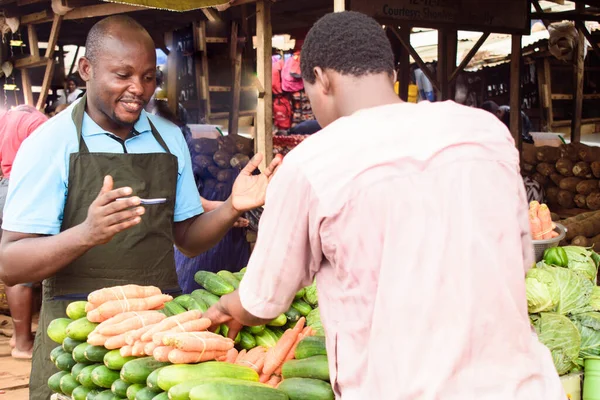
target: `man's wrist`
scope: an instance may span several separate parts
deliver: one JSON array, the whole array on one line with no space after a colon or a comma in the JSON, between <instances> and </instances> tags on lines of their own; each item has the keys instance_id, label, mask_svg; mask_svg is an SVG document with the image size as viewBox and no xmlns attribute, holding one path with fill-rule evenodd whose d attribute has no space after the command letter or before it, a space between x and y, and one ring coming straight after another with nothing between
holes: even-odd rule
<instances>
[{"instance_id":1,"label":"man's wrist","mask_svg":"<svg viewBox=\"0 0 600 400\"><path fill-rule=\"evenodd\" d=\"M235 221L236 220L243 215L243 212L236 209L233 205L232 197L231 196L220 206L226 208L227 212L231 219Z\"/></svg>"}]
</instances>

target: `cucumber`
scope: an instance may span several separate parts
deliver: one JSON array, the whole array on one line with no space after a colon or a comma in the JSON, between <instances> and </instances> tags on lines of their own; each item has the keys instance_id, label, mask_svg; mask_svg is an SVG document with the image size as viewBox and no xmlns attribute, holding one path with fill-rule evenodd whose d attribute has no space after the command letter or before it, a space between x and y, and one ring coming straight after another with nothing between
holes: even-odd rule
<instances>
[{"instance_id":1,"label":"cucumber","mask_svg":"<svg viewBox=\"0 0 600 400\"><path fill-rule=\"evenodd\" d=\"M305 378L290 378L282 381L277 387L277 389L287 394L290 400L302 400L306 399L317 400L334 400L335 397L330 384L321 380Z\"/></svg>"},{"instance_id":2,"label":"cucumber","mask_svg":"<svg viewBox=\"0 0 600 400\"><path fill-rule=\"evenodd\" d=\"M69 374L68 372L64 371L60 371L54 374L49 378L47 383L49 388L54 392L64 394L61 390L60 385L60 381L62 377Z\"/></svg>"},{"instance_id":3,"label":"cucumber","mask_svg":"<svg viewBox=\"0 0 600 400\"><path fill-rule=\"evenodd\" d=\"M76 301L69 304L66 309L66 313L68 317L72 320L78 320L78 319L86 317L87 313L85 310L87 303L87 301Z\"/></svg>"},{"instance_id":4,"label":"cucumber","mask_svg":"<svg viewBox=\"0 0 600 400\"><path fill-rule=\"evenodd\" d=\"M243 278L245 273L240 271L240 272L233 273L234 276L241 282Z\"/></svg>"},{"instance_id":5,"label":"cucumber","mask_svg":"<svg viewBox=\"0 0 600 400\"><path fill-rule=\"evenodd\" d=\"M73 321L68 318L57 318L50 322L47 329L47 334L50 338L52 340L57 343L61 344L67 336L66 330L68 325Z\"/></svg>"},{"instance_id":6,"label":"cucumber","mask_svg":"<svg viewBox=\"0 0 600 400\"><path fill-rule=\"evenodd\" d=\"M88 393L93 390L92 389L84 387L85 386L77 386L72 392L72 400L86 400Z\"/></svg>"},{"instance_id":7,"label":"cucumber","mask_svg":"<svg viewBox=\"0 0 600 400\"><path fill-rule=\"evenodd\" d=\"M270 327L270 329L276 337L278 339L276 339L278 342L283 335L284 331L282 328L278 327Z\"/></svg>"},{"instance_id":8,"label":"cucumber","mask_svg":"<svg viewBox=\"0 0 600 400\"><path fill-rule=\"evenodd\" d=\"M143 357L145 358L140 358L127 362L123 367L120 375L122 380L129 383L136 384L146 384L147 379L151 372L159 368L169 365L170 363L156 361L153 357Z\"/></svg>"},{"instance_id":9,"label":"cucumber","mask_svg":"<svg viewBox=\"0 0 600 400\"><path fill-rule=\"evenodd\" d=\"M168 314L175 315L180 314L186 312L186 309L174 301L169 301L164 304L164 308L167 312Z\"/></svg>"},{"instance_id":10,"label":"cucumber","mask_svg":"<svg viewBox=\"0 0 600 400\"><path fill-rule=\"evenodd\" d=\"M255 326L247 327L248 332L254 335L262 333L264 331L265 327L264 325L257 325L259 326Z\"/></svg>"},{"instance_id":11,"label":"cucumber","mask_svg":"<svg viewBox=\"0 0 600 400\"><path fill-rule=\"evenodd\" d=\"M120 354L120 350L112 350L104 355L103 362L106 367L112 370L120 371L126 362L136 359L136 357L122 357Z\"/></svg>"},{"instance_id":12,"label":"cucumber","mask_svg":"<svg viewBox=\"0 0 600 400\"><path fill-rule=\"evenodd\" d=\"M167 392L161 392L161 393L156 395L152 400L169 400L169 397Z\"/></svg>"},{"instance_id":13,"label":"cucumber","mask_svg":"<svg viewBox=\"0 0 600 400\"><path fill-rule=\"evenodd\" d=\"M301 288L295 295L295 299L297 300L301 299L305 296L306 290L305 288Z\"/></svg>"},{"instance_id":14,"label":"cucumber","mask_svg":"<svg viewBox=\"0 0 600 400\"><path fill-rule=\"evenodd\" d=\"M80 386L76 379L71 376L70 374L65 374L67 375L62 376L60 380L60 388L62 393L66 395L71 396L71 395L73 391L76 387Z\"/></svg>"},{"instance_id":15,"label":"cucumber","mask_svg":"<svg viewBox=\"0 0 600 400\"><path fill-rule=\"evenodd\" d=\"M325 337L317 336L309 336L302 339L298 344L296 348L294 356L297 360L303 359L314 356L321 355L327 356L327 354Z\"/></svg>"},{"instance_id":16,"label":"cucumber","mask_svg":"<svg viewBox=\"0 0 600 400\"><path fill-rule=\"evenodd\" d=\"M270 328L265 328L261 334L255 335L255 338L257 345L262 346L268 348L274 347L276 344L278 340L278 338L273 332Z\"/></svg>"},{"instance_id":17,"label":"cucumber","mask_svg":"<svg viewBox=\"0 0 600 400\"><path fill-rule=\"evenodd\" d=\"M127 390L131 385L120 379L116 379L113 383L111 387L111 391L117 396L121 397L122 398L126 398L127 396Z\"/></svg>"},{"instance_id":18,"label":"cucumber","mask_svg":"<svg viewBox=\"0 0 600 400\"><path fill-rule=\"evenodd\" d=\"M285 314L280 314L279 316L267 324L269 326L279 327L284 326L287 322L287 318Z\"/></svg>"},{"instance_id":19,"label":"cucumber","mask_svg":"<svg viewBox=\"0 0 600 400\"><path fill-rule=\"evenodd\" d=\"M174 386L186 382L196 380L199 378L234 378L240 380L258 382L258 374L252 369L248 367L239 365L212 361L193 365L172 365L161 369L158 375L158 385L163 391L168 391Z\"/></svg>"},{"instance_id":20,"label":"cucumber","mask_svg":"<svg viewBox=\"0 0 600 400\"><path fill-rule=\"evenodd\" d=\"M135 400L151 400L155 397L157 393L153 392L150 388L146 387L144 387L136 393Z\"/></svg>"},{"instance_id":21,"label":"cucumber","mask_svg":"<svg viewBox=\"0 0 600 400\"><path fill-rule=\"evenodd\" d=\"M60 370L69 372L73 367L76 363L76 361L75 361L70 353L66 353L59 356L58 356L55 362L56 367Z\"/></svg>"},{"instance_id":22,"label":"cucumber","mask_svg":"<svg viewBox=\"0 0 600 400\"><path fill-rule=\"evenodd\" d=\"M208 271L199 271L194 275L194 280L199 284L205 289L213 294L217 296L222 296L231 293L236 289L233 286L218 275L212 272Z\"/></svg>"},{"instance_id":23,"label":"cucumber","mask_svg":"<svg viewBox=\"0 0 600 400\"><path fill-rule=\"evenodd\" d=\"M176 297L173 301L180 305L188 311L193 310L199 310L203 313L207 311L208 307L206 307L205 303L200 304L190 295L183 295Z\"/></svg>"},{"instance_id":24,"label":"cucumber","mask_svg":"<svg viewBox=\"0 0 600 400\"><path fill-rule=\"evenodd\" d=\"M246 273L247 269L247 267L245 267L241 269L240 272L244 274Z\"/></svg>"},{"instance_id":25,"label":"cucumber","mask_svg":"<svg viewBox=\"0 0 600 400\"><path fill-rule=\"evenodd\" d=\"M156 393L158 393L162 392L162 390L158 385L158 375L161 369L166 367L161 367L151 372L146 381L146 386Z\"/></svg>"},{"instance_id":26,"label":"cucumber","mask_svg":"<svg viewBox=\"0 0 600 400\"><path fill-rule=\"evenodd\" d=\"M288 396L284 393L267 385L255 382L246 382L235 379L224 378L218 379L208 380L193 388L190 392L190 400L237 400L250 399L273 400L289 400Z\"/></svg>"},{"instance_id":27,"label":"cucumber","mask_svg":"<svg viewBox=\"0 0 600 400\"><path fill-rule=\"evenodd\" d=\"M109 390L105 390L95 395L94 400L115 400L115 395Z\"/></svg>"},{"instance_id":28,"label":"cucumber","mask_svg":"<svg viewBox=\"0 0 600 400\"><path fill-rule=\"evenodd\" d=\"M291 306L302 314L302 316L306 316L313 310L311 306L303 300L294 300Z\"/></svg>"},{"instance_id":29,"label":"cucumber","mask_svg":"<svg viewBox=\"0 0 600 400\"><path fill-rule=\"evenodd\" d=\"M302 315L299 311L292 307L290 307L290 309L284 313L289 321L294 322L294 323L298 321L302 316Z\"/></svg>"},{"instance_id":30,"label":"cucumber","mask_svg":"<svg viewBox=\"0 0 600 400\"><path fill-rule=\"evenodd\" d=\"M253 335L243 330L240 333L240 347L243 349L250 350L255 347L256 347L256 341Z\"/></svg>"},{"instance_id":31,"label":"cucumber","mask_svg":"<svg viewBox=\"0 0 600 400\"><path fill-rule=\"evenodd\" d=\"M81 371L90 364L84 363L76 363L72 368L70 372L73 377L77 380L78 380L78 376Z\"/></svg>"},{"instance_id":32,"label":"cucumber","mask_svg":"<svg viewBox=\"0 0 600 400\"><path fill-rule=\"evenodd\" d=\"M105 365L102 365L97 367L92 371L91 376L92 382L98 386L103 388L110 389L112 385L119 377L119 372L108 369Z\"/></svg>"},{"instance_id":33,"label":"cucumber","mask_svg":"<svg viewBox=\"0 0 600 400\"><path fill-rule=\"evenodd\" d=\"M59 355L68 353L61 347L63 346L58 346L51 351L50 355L50 359L54 364Z\"/></svg>"},{"instance_id":34,"label":"cucumber","mask_svg":"<svg viewBox=\"0 0 600 400\"><path fill-rule=\"evenodd\" d=\"M103 360L105 356L109 351L109 350L102 346L94 346L90 345L84 350L84 355L87 360L91 362L98 363L103 363Z\"/></svg>"},{"instance_id":35,"label":"cucumber","mask_svg":"<svg viewBox=\"0 0 600 400\"><path fill-rule=\"evenodd\" d=\"M83 342L75 347L72 352L73 359L77 362L80 363L88 363L89 361L85 356L85 351L89 345L85 342Z\"/></svg>"},{"instance_id":36,"label":"cucumber","mask_svg":"<svg viewBox=\"0 0 600 400\"><path fill-rule=\"evenodd\" d=\"M195 380L191 380L177 384L168 390L168 395L171 400L189 400L189 394L192 389L197 386L206 380L198 379Z\"/></svg>"},{"instance_id":37,"label":"cucumber","mask_svg":"<svg viewBox=\"0 0 600 400\"><path fill-rule=\"evenodd\" d=\"M66 329L66 333L69 338L82 342L86 341L88 336L99 324L91 322L84 317L74 321L69 324Z\"/></svg>"},{"instance_id":38,"label":"cucumber","mask_svg":"<svg viewBox=\"0 0 600 400\"><path fill-rule=\"evenodd\" d=\"M62 346L65 351L65 352L72 353L75 348L76 347L85 342L79 341L77 341L68 337L66 338L65 338L62 344Z\"/></svg>"},{"instance_id":39,"label":"cucumber","mask_svg":"<svg viewBox=\"0 0 600 400\"><path fill-rule=\"evenodd\" d=\"M97 395L98 395L104 391L97 389L91 389L86 396L86 400L96 400Z\"/></svg>"},{"instance_id":40,"label":"cucumber","mask_svg":"<svg viewBox=\"0 0 600 400\"><path fill-rule=\"evenodd\" d=\"M229 328L227 325L223 324L220 327L220 334L225 337L228 337L229 332ZM241 340L241 330L236 336L234 340L235 345L236 344L239 344Z\"/></svg>"},{"instance_id":41,"label":"cucumber","mask_svg":"<svg viewBox=\"0 0 600 400\"><path fill-rule=\"evenodd\" d=\"M83 386L92 389L97 389L100 387L94 383L92 379L92 374L93 370L99 366L101 365L99 364L94 364L86 367L81 370L77 377L78 382Z\"/></svg>"},{"instance_id":42,"label":"cucumber","mask_svg":"<svg viewBox=\"0 0 600 400\"><path fill-rule=\"evenodd\" d=\"M220 298L206 290L202 289L198 289L193 291L191 295L197 301L201 300L202 301L209 307L210 307L219 301Z\"/></svg>"},{"instance_id":43,"label":"cucumber","mask_svg":"<svg viewBox=\"0 0 600 400\"><path fill-rule=\"evenodd\" d=\"M239 280L234 276L232 272L226 270L222 270L222 271L217 272L217 275L224 279L227 282L235 288L233 289L237 289L239 288L240 280Z\"/></svg>"},{"instance_id":44,"label":"cucumber","mask_svg":"<svg viewBox=\"0 0 600 400\"><path fill-rule=\"evenodd\" d=\"M327 356L322 355L319 355L299 360L291 360L284 363L282 369L282 376L284 379L295 378L306 378L319 379L325 381L329 381L330 377Z\"/></svg>"},{"instance_id":45,"label":"cucumber","mask_svg":"<svg viewBox=\"0 0 600 400\"><path fill-rule=\"evenodd\" d=\"M127 390L127 399L130 400L135 400L137 392L146 387L144 384L132 384Z\"/></svg>"}]
</instances>

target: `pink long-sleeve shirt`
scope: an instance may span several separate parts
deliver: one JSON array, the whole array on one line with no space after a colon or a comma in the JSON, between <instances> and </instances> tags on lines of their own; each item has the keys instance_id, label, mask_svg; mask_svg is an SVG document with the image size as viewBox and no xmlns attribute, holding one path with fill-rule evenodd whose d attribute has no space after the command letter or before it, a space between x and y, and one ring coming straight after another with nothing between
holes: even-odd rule
<instances>
[{"instance_id":1,"label":"pink long-sleeve shirt","mask_svg":"<svg viewBox=\"0 0 600 400\"><path fill-rule=\"evenodd\" d=\"M565 395L547 349L533 336L527 312L524 278L533 261L525 192L519 172L519 157L510 134L501 122L490 113L449 103L396 104L365 110L341 119L305 141L289 154L269 187L265 209L260 221L259 237L239 292L244 309L261 318L273 318L288 308L297 290L317 279L320 310L326 333L331 380L338 399L439 400L565 400Z\"/></svg>"}]
</instances>

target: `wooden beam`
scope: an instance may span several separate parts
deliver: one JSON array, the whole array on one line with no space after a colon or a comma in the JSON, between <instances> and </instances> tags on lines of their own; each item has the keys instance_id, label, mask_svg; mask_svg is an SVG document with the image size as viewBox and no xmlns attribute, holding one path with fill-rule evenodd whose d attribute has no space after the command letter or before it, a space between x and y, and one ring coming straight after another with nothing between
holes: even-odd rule
<instances>
[{"instance_id":1,"label":"wooden beam","mask_svg":"<svg viewBox=\"0 0 600 400\"><path fill-rule=\"evenodd\" d=\"M592 36L583 22L577 20L576 25L580 32L582 32L598 56L600 56L600 47L596 41Z\"/></svg>"},{"instance_id":2,"label":"wooden beam","mask_svg":"<svg viewBox=\"0 0 600 400\"><path fill-rule=\"evenodd\" d=\"M209 85L209 80L208 59L206 37L206 21L200 21L195 23L194 24L194 47L196 52L195 57L195 77L199 103L203 106L204 119L206 123L210 123L211 107Z\"/></svg>"},{"instance_id":3,"label":"wooden beam","mask_svg":"<svg viewBox=\"0 0 600 400\"><path fill-rule=\"evenodd\" d=\"M408 94L410 82L410 54L407 49L402 46L400 48L399 60L400 66L399 77L399 94L400 98L404 101L408 101ZM410 42L410 36L412 28L404 26L400 32L406 42Z\"/></svg>"},{"instance_id":4,"label":"wooden beam","mask_svg":"<svg viewBox=\"0 0 600 400\"><path fill-rule=\"evenodd\" d=\"M440 85L438 93L438 99L445 101L449 99L448 63L448 41L446 40L447 30L440 29L438 32L438 42L437 75L438 81Z\"/></svg>"},{"instance_id":5,"label":"wooden beam","mask_svg":"<svg viewBox=\"0 0 600 400\"><path fill-rule=\"evenodd\" d=\"M148 8L121 4L105 4L93 5L77 8L67 13L64 17L65 20L74 20L99 17L131 12L148 10Z\"/></svg>"},{"instance_id":6,"label":"wooden beam","mask_svg":"<svg viewBox=\"0 0 600 400\"><path fill-rule=\"evenodd\" d=\"M55 66L55 61L53 58L47 60L47 63L44 76L41 90L40 94L38 98L37 107L38 110L43 111L51 84L54 72Z\"/></svg>"},{"instance_id":7,"label":"wooden beam","mask_svg":"<svg viewBox=\"0 0 600 400\"><path fill-rule=\"evenodd\" d=\"M78 57L80 49L80 45L79 47L78 45L75 51L74 57L70 67L67 75L69 76L73 73L75 65L77 62Z\"/></svg>"},{"instance_id":8,"label":"wooden beam","mask_svg":"<svg viewBox=\"0 0 600 400\"><path fill-rule=\"evenodd\" d=\"M548 107L551 106L551 100L549 105L548 100L545 92L547 89L544 72L544 64L543 59L539 58L536 61L536 72L537 76L539 104L540 120L540 131L549 131L548 116Z\"/></svg>"},{"instance_id":9,"label":"wooden beam","mask_svg":"<svg viewBox=\"0 0 600 400\"><path fill-rule=\"evenodd\" d=\"M208 20L208 21L213 22L222 22L222 19L219 13L216 9L212 8L202 8L202 11Z\"/></svg>"},{"instance_id":10,"label":"wooden beam","mask_svg":"<svg viewBox=\"0 0 600 400\"><path fill-rule=\"evenodd\" d=\"M177 115L177 60L176 43L173 31L165 34L166 38L165 39L166 43L171 47L171 51L167 59L167 98L169 110Z\"/></svg>"},{"instance_id":11,"label":"wooden beam","mask_svg":"<svg viewBox=\"0 0 600 400\"><path fill-rule=\"evenodd\" d=\"M32 57L39 57L39 52L38 39L36 31L34 26L32 25L27 25L28 37L29 47L30 53Z\"/></svg>"},{"instance_id":12,"label":"wooden beam","mask_svg":"<svg viewBox=\"0 0 600 400\"><path fill-rule=\"evenodd\" d=\"M447 96L448 100L453 100L455 97L455 85L453 85L449 78L450 72L454 71L457 65L458 39L458 34L457 30L446 31L446 64L445 78L448 86L448 94Z\"/></svg>"},{"instance_id":13,"label":"wooden beam","mask_svg":"<svg viewBox=\"0 0 600 400\"><path fill-rule=\"evenodd\" d=\"M264 97L258 99L257 110L255 144L256 152L264 155L260 168L264 171L273 157L273 142L272 138L273 134L272 107L272 61L271 57L272 51L272 36L271 5L270 0L258 0L256 7L257 61L257 75L265 91Z\"/></svg>"},{"instance_id":14,"label":"wooden beam","mask_svg":"<svg viewBox=\"0 0 600 400\"><path fill-rule=\"evenodd\" d=\"M554 122L553 105L551 97L552 91L552 81L551 77L552 67L550 63L549 57L544 57L544 82L545 80L544 96L546 97L546 101L548 105L547 115L548 127L551 128Z\"/></svg>"},{"instance_id":15,"label":"wooden beam","mask_svg":"<svg viewBox=\"0 0 600 400\"><path fill-rule=\"evenodd\" d=\"M47 49L46 47L45 57L51 59L54 54L56 45L58 41L60 29L63 18L64 17L55 13L53 20L48 42Z\"/></svg>"},{"instance_id":16,"label":"wooden beam","mask_svg":"<svg viewBox=\"0 0 600 400\"><path fill-rule=\"evenodd\" d=\"M574 85L573 114L571 128L571 143L579 143L581 139L581 125L583 106L583 96L584 74L584 70L585 66L584 61L584 54L586 43L584 34L581 29L578 29L579 35L578 35L576 55L574 62ZM584 3L577 3L576 8L577 12L583 12L585 7Z\"/></svg>"},{"instance_id":17,"label":"wooden beam","mask_svg":"<svg viewBox=\"0 0 600 400\"><path fill-rule=\"evenodd\" d=\"M230 57L232 65L232 80L230 108L228 130L228 135L237 135L239 127L239 118L241 89L242 67L242 51L238 46L238 23L234 21L232 23L230 43Z\"/></svg>"},{"instance_id":18,"label":"wooden beam","mask_svg":"<svg viewBox=\"0 0 600 400\"><path fill-rule=\"evenodd\" d=\"M334 0L334 12L341 12L345 11L345 0Z\"/></svg>"},{"instance_id":19,"label":"wooden beam","mask_svg":"<svg viewBox=\"0 0 600 400\"><path fill-rule=\"evenodd\" d=\"M39 57L27 56L27 57L16 59L14 62L14 67L18 69L33 68L39 67L47 65L48 58L44 57Z\"/></svg>"},{"instance_id":20,"label":"wooden beam","mask_svg":"<svg viewBox=\"0 0 600 400\"><path fill-rule=\"evenodd\" d=\"M24 69L25 70L21 70L22 88L24 97L24 101L26 105L34 106L34 102L31 82L28 70Z\"/></svg>"},{"instance_id":21,"label":"wooden beam","mask_svg":"<svg viewBox=\"0 0 600 400\"><path fill-rule=\"evenodd\" d=\"M531 13L531 19L535 20L536 19L547 21L558 22L565 20L578 21L591 21L600 22L600 15L595 15L575 12L569 11L564 12L540 13L539 12Z\"/></svg>"},{"instance_id":22,"label":"wooden beam","mask_svg":"<svg viewBox=\"0 0 600 400\"><path fill-rule=\"evenodd\" d=\"M522 148L521 129L522 129L521 106L521 47L522 37L519 35L512 35L511 63L510 66L510 130L516 145L519 150Z\"/></svg>"},{"instance_id":23,"label":"wooden beam","mask_svg":"<svg viewBox=\"0 0 600 400\"><path fill-rule=\"evenodd\" d=\"M47 9L42 11L26 15L21 17L21 25L25 25L43 23L48 22L52 20L53 13L51 9Z\"/></svg>"},{"instance_id":24,"label":"wooden beam","mask_svg":"<svg viewBox=\"0 0 600 400\"><path fill-rule=\"evenodd\" d=\"M464 70L464 69L474 57L481 47L489 37L491 33L487 32L482 35L479 39L467 54L456 69L452 73L449 79L449 82L453 82L457 77L460 72Z\"/></svg>"},{"instance_id":25,"label":"wooden beam","mask_svg":"<svg viewBox=\"0 0 600 400\"><path fill-rule=\"evenodd\" d=\"M403 38L399 29L394 26L388 25L387 28L390 29L399 40L403 46L409 53L412 56L416 63L427 77L430 81L433 86L436 90L440 90L440 85L437 80L429 69L425 63L412 46L409 41L407 41Z\"/></svg>"}]
</instances>

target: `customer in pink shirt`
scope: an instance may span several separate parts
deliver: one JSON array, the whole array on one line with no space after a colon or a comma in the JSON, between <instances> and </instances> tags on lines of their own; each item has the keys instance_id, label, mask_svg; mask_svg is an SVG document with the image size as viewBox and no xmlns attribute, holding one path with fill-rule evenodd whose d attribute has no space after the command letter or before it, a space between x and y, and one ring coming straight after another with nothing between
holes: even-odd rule
<instances>
[{"instance_id":1,"label":"customer in pink shirt","mask_svg":"<svg viewBox=\"0 0 600 400\"><path fill-rule=\"evenodd\" d=\"M519 156L507 128L491 114L452 103L402 103L394 93L394 58L383 28L374 20L354 11L327 15L313 26L302 49L302 72L306 89L322 131L311 136L288 155L270 185L256 245L239 290L223 297L206 315L216 324L228 322L233 336L241 325L263 324L288 309L297 290L317 279L321 315L326 334L331 381L337 399L434 400L564 400L565 396L549 352L532 333L527 312L524 278L533 261L525 192L519 172Z\"/></svg>"},{"instance_id":2,"label":"customer in pink shirt","mask_svg":"<svg viewBox=\"0 0 600 400\"><path fill-rule=\"evenodd\" d=\"M15 157L23 141L48 119L45 115L33 107L25 105L21 105L0 115L0 163L2 174L0 181L0 225L3 218L3 210L6 199L10 174ZM33 298L31 284L25 284L5 288L6 295L14 325L14 334L10 341L13 357L27 359L31 358L33 346L33 336L31 331Z\"/></svg>"}]
</instances>

